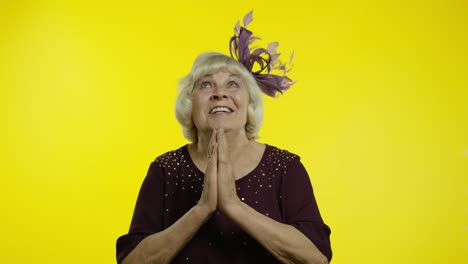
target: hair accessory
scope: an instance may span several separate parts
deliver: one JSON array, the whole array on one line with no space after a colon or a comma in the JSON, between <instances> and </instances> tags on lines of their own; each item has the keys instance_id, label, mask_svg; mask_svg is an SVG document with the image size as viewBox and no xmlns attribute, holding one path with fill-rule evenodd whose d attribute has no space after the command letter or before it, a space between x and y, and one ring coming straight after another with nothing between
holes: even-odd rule
<instances>
[{"instance_id":1,"label":"hair accessory","mask_svg":"<svg viewBox=\"0 0 468 264\"><path fill-rule=\"evenodd\" d=\"M246 29L248 25L253 19L253 10L243 17L243 28L237 20L234 30L234 35L230 40L230 55L245 66L253 75L262 92L272 97L276 97L277 93L282 93L290 88L294 83L286 74L291 68L287 69L285 64L281 63L279 60L280 53L277 53L278 42L269 43L267 48L255 48L251 50L249 46L252 42L260 38L253 36L252 32ZM282 71L283 75L270 74L274 70ZM294 51L290 57L289 65L291 63L294 55ZM255 71L254 69L254 65L257 64Z\"/></svg>"}]
</instances>

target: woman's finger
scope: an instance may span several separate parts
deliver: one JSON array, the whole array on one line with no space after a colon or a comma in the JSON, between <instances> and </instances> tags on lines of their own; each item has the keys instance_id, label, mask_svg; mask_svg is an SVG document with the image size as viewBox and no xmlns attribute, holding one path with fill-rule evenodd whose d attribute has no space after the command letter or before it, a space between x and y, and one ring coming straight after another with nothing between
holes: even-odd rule
<instances>
[{"instance_id":1,"label":"woman's finger","mask_svg":"<svg viewBox=\"0 0 468 264\"><path fill-rule=\"evenodd\" d=\"M212 212L216 210L217 206L217 176L218 172L217 159L218 145L216 141L216 132L214 129L208 146L207 153L208 161L206 171L204 177L204 181L202 193L199 203L208 208Z\"/></svg>"},{"instance_id":2,"label":"woman's finger","mask_svg":"<svg viewBox=\"0 0 468 264\"><path fill-rule=\"evenodd\" d=\"M217 137L218 147L218 160L222 163L226 163L228 159L227 158L227 149L225 135L224 130L225 129L221 128L217 131L216 139Z\"/></svg>"},{"instance_id":3,"label":"woman's finger","mask_svg":"<svg viewBox=\"0 0 468 264\"><path fill-rule=\"evenodd\" d=\"M212 134L210 141L208 145L208 149L207 154L209 160L210 158L213 154L214 148L214 144L217 140L217 133L216 129L213 129Z\"/></svg>"},{"instance_id":4,"label":"woman's finger","mask_svg":"<svg viewBox=\"0 0 468 264\"><path fill-rule=\"evenodd\" d=\"M217 166L218 154L218 153L217 132L215 128L212 133L212 136L209 144L208 155L207 176L206 174L207 178L206 180L211 181L212 185L216 186L215 179L216 181L218 170Z\"/></svg>"},{"instance_id":5,"label":"woman's finger","mask_svg":"<svg viewBox=\"0 0 468 264\"><path fill-rule=\"evenodd\" d=\"M216 178L217 173L217 169L218 151L218 143L213 143L211 149L211 155L209 155L207 171L208 174L209 172L209 176L213 176Z\"/></svg>"}]
</instances>

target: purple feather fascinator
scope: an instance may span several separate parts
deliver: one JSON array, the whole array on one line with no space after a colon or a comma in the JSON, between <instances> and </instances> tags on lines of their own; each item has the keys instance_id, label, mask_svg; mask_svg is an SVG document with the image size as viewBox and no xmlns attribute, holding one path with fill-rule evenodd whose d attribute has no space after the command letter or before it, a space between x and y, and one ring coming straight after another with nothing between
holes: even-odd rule
<instances>
[{"instance_id":1,"label":"purple feather fascinator","mask_svg":"<svg viewBox=\"0 0 468 264\"><path fill-rule=\"evenodd\" d=\"M250 11L243 19L243 27L237 22L234 29L234 35L230 40L230 55L235 59L241 63L251 72L262 92L271 97L276 97L277 93L282 93L290 88L294 83L286 74L291 69L287 69L286 65L280 62L279 59L280 53L277 53L278 42L269 43L267 48L249 48L250 44L260 38L253 36L253 33L246 28L253 19L253 11ZM283 73L281 75L272 74L272 71L279 71ZM294 51L290 57L289 65L291 63L294 55Z\"/></svg>"}]
</instances>

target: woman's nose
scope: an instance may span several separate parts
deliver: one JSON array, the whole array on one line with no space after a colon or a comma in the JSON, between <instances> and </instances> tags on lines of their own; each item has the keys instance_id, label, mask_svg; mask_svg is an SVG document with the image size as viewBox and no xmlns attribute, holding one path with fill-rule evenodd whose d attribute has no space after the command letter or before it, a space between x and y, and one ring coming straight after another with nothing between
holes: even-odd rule
<instances>
[{"instance_id":1,"label":"woman's nose","mask_svg":"<svg viewBox=\"0 0 468 264\"><path fill-rule=\"evenodd\" d=\"M213 90L213 94L210 97L211 100L220 100L224 98L227 98L227 96L223 90L222 88L216 88Z\"/></svg>"}]
</instances>

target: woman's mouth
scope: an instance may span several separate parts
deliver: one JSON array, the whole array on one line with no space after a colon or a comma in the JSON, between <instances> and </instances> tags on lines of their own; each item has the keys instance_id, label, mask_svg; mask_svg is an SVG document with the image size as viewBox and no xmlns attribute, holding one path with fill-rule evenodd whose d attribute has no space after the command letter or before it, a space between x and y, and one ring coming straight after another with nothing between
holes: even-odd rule
<instances>
[{"instance_id":1,"label":"woman's mouth","mask_svg":"<svg viewBox=\"0 0 468 264\"><path fill-rule=\"evenodd\" d=\"M212 108L209 113L211 114L222 113L230 113L234 111L228 107L224 106L217 106L213 108Z\"/></svg>"}]
</instances>

